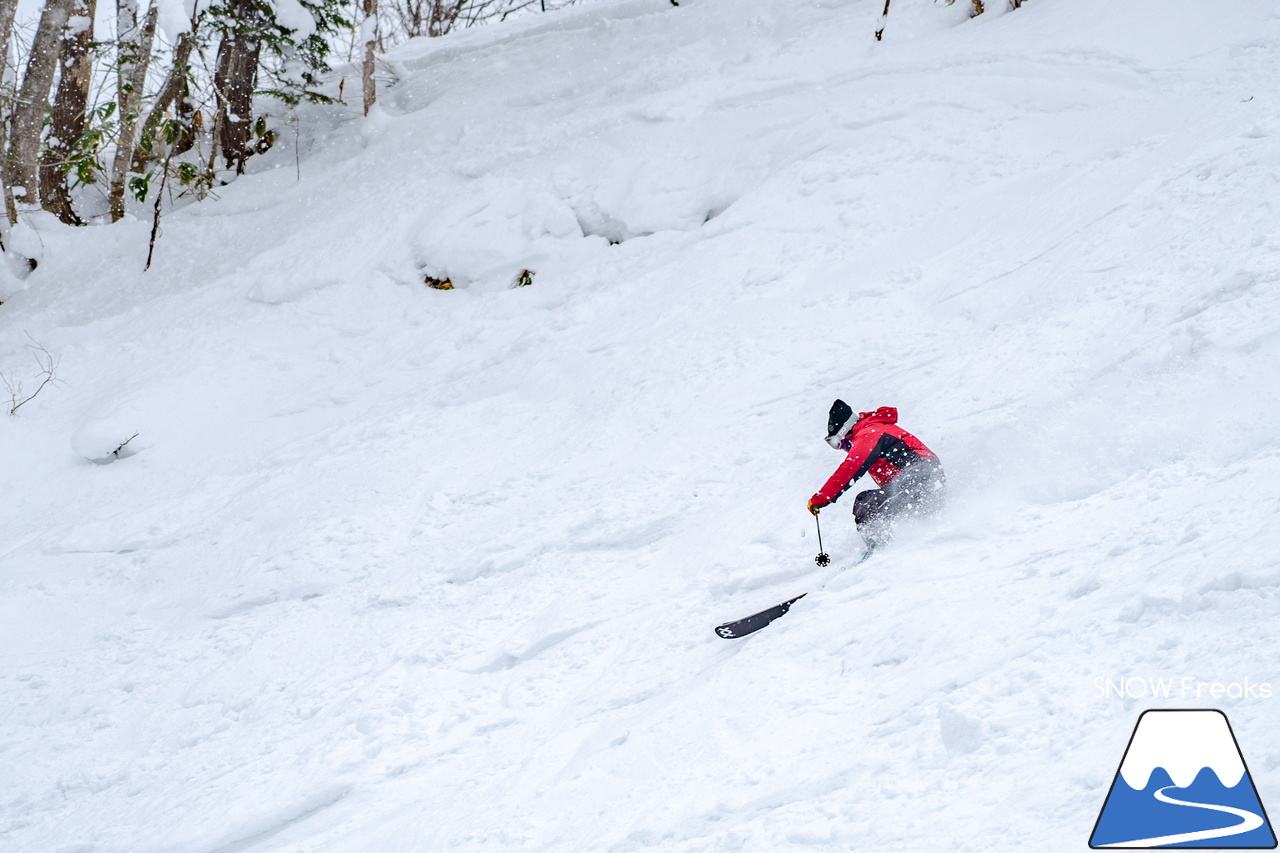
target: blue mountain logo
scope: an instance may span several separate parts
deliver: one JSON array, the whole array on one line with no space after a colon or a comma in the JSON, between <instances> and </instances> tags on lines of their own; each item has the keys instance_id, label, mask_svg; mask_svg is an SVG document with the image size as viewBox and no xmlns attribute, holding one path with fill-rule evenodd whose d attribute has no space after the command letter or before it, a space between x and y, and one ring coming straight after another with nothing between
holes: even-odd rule
<instances>
[{"instance_id":1,"label":"blue mountain logo","mask_svg":"<svg viewBox=\"0 0 1280 853\"><path fill-rule=\"evenodd\" d=\"M1149 710L1141 714L1089 841L1090 848L1160 848L1273 849L1278 844L1226 716L1218 710Z\"/></svg>"}]
</instances>

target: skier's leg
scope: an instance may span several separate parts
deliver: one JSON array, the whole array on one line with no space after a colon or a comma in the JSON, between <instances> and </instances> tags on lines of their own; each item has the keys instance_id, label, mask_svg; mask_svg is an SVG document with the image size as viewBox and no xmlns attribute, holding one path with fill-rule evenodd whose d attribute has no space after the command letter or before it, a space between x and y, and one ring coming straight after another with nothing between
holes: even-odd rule
<instances>
[{"instance_id":1,"label":"skier's leg","mask_svg":"<svg viewBox=\"0 0 1280 853\"><path fill-rule=\"evenodd\" d=\"M891 494L891 503L899 503L898 513L914 517L924 517L935 515L942 510L946 495L946 478L940 464L934 460L922 460L904 471L894 482L902 481L896 501Z\"/></svg>"},{"instance_id":2,"label":"skier's leg","mask_svg":"<svg viewBox=\"0 0 1280 853\"><path fill-rule=\"evenodd\" d=\"M870 549L886 543L890 534L889 526L884 512L889 496L885 491L877 489L860 492L855 498L853 512L859 533Z\"/></svg>"},{"instance_id":3,"label":"skier's leg","mask_svg":"<svg viewBox=\"0 0 1280 853\"><path fill-rule=\"evenodd\" d=\"M923 493L921 497L921 510L924 515L936 515L941 512L945 503L947 494L947 481L941 465L934 462L929 477L923 485Z\"/></svg>"},{"instance_id":4,"label":"skier's leg","mask_svg":"<svg viewBox=\"0 0 1280 853\"><path fill-rule=\"evenodd\" d=\"M918 518L937 514L941 509L946 495L946 481L941 466L934 460L922 460L904 470L885 487L886 499L880 513L886 523L892 523L904 518Z\"/></svg>"}]
</instances>

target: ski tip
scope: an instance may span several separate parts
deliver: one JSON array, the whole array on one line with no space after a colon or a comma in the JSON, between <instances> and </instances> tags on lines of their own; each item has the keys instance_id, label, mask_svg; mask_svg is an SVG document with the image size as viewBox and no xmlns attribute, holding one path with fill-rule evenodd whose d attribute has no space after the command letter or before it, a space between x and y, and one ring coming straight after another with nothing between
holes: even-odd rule
<instances>
[{"instance_id":1,"label":"ski tip","mask_svg":"<svg viewBox=\"0 0 1280 853\"><path fill-rule=\"evenodd\" d=\"M717 636L727 639L732 639L746 636L761 629L788 612L793 603L804 597L807 593L802 594L765 610L742 619L720 625L714 629Z\"/></svg>"}]
</instances>

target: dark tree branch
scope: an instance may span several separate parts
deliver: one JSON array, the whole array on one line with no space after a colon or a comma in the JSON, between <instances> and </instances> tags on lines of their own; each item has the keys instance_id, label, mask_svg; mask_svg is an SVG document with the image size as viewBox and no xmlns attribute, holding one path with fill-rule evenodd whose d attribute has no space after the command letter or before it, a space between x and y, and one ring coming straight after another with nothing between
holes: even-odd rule
<instances>
[{"instance_id":1,"label":"dark tree branch","mask_svg":"<svg viewBox=\"0 0 1280 853\"><path fill-rule=\"evenodd\" d=\"M33 338L32 343L28 345L41 369L39 386L32 393L24 396L24 388L21 381L15 381L11 375L0 376L10 395L10 405L9 414L14 416L19 408L32 400L50 383L57 384L56 371L59 362L45 347Z\"/></svg>"}]
</instances>

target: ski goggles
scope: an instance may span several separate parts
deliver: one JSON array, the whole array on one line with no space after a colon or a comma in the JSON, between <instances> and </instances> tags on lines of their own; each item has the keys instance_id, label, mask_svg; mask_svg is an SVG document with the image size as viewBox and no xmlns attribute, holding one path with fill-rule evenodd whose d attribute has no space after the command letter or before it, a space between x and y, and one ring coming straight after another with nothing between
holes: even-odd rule
<instances>
[{"instance_id":1,"label":"ski goggles","mask_svg":"<svg viewBox=\"0 0 1280 853\"><path fill-rule=\"evenodd\" d=\"M852 429L855 424L854 418L849 421L843 428L832 434L827 436L825 440L833 449L843 449L843 445Z\"/></svg>"}]
</instances>

